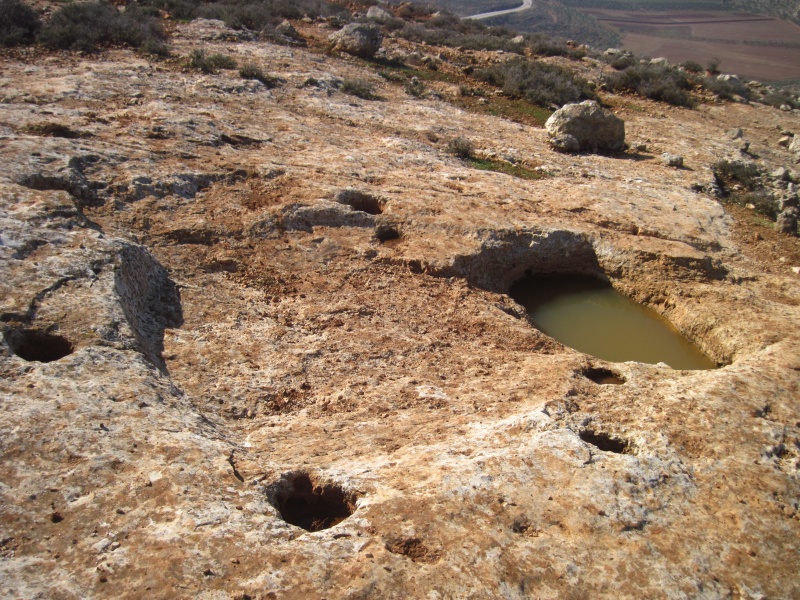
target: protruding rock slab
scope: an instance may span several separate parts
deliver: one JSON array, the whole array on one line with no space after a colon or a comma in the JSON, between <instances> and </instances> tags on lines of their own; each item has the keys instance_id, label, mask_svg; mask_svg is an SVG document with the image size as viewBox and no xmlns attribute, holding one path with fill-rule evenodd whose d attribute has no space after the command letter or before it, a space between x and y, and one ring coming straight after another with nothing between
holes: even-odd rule
<instances>
[{"instance_id":1,"label":"protruding rock slab","mask_svg":"<svg viewBox=\"0 0 800 600\"><path fill-rule=\"evenodd\" d=\"M625 135L625 128L623 120L617 117L594 101L588 100L577 104L569 104L556 111L547 121L545 126L551 146L557 151L571 153L586 152L599 153L620 151L624 149Z\"/></svg>"},{"instance_id":2,"label":"protruding rock slab","mask_svg":"<svg viewBox=\"0 0 800 600\"><path fill-rule=\"evenodd\" d=\"M329 40L333 45L334 49L346 53L363 58L372 58L380 48L382 41L382 37L379 26L370 24L352 23L347 25L339 31L329 36Z\"/></svg>"}]
</instances>

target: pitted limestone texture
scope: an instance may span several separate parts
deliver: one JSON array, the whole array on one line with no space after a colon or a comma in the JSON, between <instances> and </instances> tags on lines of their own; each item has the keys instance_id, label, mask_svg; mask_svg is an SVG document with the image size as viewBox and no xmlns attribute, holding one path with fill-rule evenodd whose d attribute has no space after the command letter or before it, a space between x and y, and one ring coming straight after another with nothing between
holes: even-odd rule
<instances>
[{"instance_id":1,"label":"pitted limestone texture","mask_svg":"<svg viewBox=\"0 0 800 600\"><path fill-rule=\"evenodd\" d=\"M333 482L321 480L305 472L298 472L285 475L268 489L268 499L285 521L308 531L315 532L333 527L352 515L356 508L356 496L339 485Z\"/></svg>"},{"instance_id":2,"label":"pitted limestone texture","mask_svg":"<svg viewBox=\"0 0 800 600\"><path fill-rule=\"evenodd\" d=\"M73 353L75 346L65 337L41 330L18 327L9 327L4 334L4 339L13 353L26 361L35 362L53 362Z\"/></svg>"}]
</instances>

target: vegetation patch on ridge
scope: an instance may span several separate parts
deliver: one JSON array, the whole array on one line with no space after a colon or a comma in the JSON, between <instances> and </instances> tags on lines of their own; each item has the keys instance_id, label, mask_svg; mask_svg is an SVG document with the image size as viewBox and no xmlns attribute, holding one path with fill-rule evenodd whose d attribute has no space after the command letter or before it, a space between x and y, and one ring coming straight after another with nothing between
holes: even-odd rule
<instances>
[{"instance_id":1,"label":"vegetation patch on ridge","mask_svg":"<svg viewBox=\"0 0 800 600\"><path fill-rule=\"evenodd\" d=\"M531 103L542 106L558 108L565 104L588 99L595 99L596 95L588 82L568 69L551 64L523 59L513 59L500 64L476 71L476 77L480 80L502 89L503 93L512 98L522 98Z\"/></svg>"},{"instance_id":2,"label":"vegetation patch on ridge","mask_svg":"<svg viewBox=\"0 0 800 600\"><path fill-rule=\"evenodd\" d=\"M166 34L159 20L148 14L136 5L130 5L123 13L110 4L103 2L68 4L59 9L42 28L37 39L48 48L59 50L95 51L105 46L124 45L161 55L167 54Z\"/></svg>"}]
</instances>

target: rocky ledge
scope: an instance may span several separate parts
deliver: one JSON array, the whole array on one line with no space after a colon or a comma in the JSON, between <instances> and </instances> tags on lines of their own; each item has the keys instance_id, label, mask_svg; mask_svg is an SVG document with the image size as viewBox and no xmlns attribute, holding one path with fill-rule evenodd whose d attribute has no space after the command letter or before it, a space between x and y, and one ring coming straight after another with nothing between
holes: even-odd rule
<instances>
[{"instance_id":1,"label":"rocky ledge","mask_svg":"<svg viewBox=\"0 0 800 600\"><path fill-rule=\"evenodd\" d=\"M0 236L3 344L0 353L0 591L13 598L557 598L791 598L800 595L797 555L800 536L800 349L800 253L797 240L758 223L746 208L730 215L709 191L715 162L744 153L770 171L778 168L787 199L798 182L786 135L800 131L798 115L760 105L706 103L690 111L631 97L608 96L604 101L624 123L629 149L609 155L557 153L550 148L545 129L454 106L458 87L441 78L422 96L377 76L369 62L319 51L332 32L323 22L291 23L309 46L279 46L221 33L219 23L181 24L173 36L174 53L226 52L281 79L274 88L224 71L209 75L113 49L98 55L5 56L0 77ZM676 371L662 364L608 363L565 347L530 326L507 289L525 273L591 272L661 313L721 366L709 371ZM481 157L497 157L542 176L528 179L477 169L445 151L448 141L467 137ZM380 98L369 101L342 93L335 82L369 79ZM398 53L418 51L400 40L386 39L383 47ZM741 127L749 144L742 151L725 132ZM473 53L471 60L499 60L496 53Z\"/></svg>"}]
</instances>

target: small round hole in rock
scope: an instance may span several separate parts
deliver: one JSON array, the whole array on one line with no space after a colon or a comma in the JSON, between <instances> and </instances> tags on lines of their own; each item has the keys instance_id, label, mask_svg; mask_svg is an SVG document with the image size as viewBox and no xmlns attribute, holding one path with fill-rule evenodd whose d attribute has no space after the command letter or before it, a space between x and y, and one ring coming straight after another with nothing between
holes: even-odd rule
<instances>
[{"instance_id":1,"label":"small round hole in rock","mask_svg":"<svg viewBox=\"0 0 800 600\"><path fill-rule=\"evenodd\" d=\"M269 495L270 502L275 507L286 522L312 532L330 528L352 515L356 506L356 496L335 483L318 481L307 473L296 473L285 476L272 486Z\"/></svg>"},{"instance_id":2,"label":"small round hole in rock","mask_svg":"<svg viewBox=\"0 0 800 600\"><path fill-rule=\"evenodd\" d=\"M609 369L603 368L588 368L582 371L582 375L595 383L602 385L620 385L625 383L626 379L622 376Z\"/></svg>"},{"instance_id":3,"label":"small round hole in rock","mask_svg":"<svg viewBox=\"0 0 800 600\"><path fill-rule=\"evenodd\" d=\"M346 189L338 192L335 197L336 202L350 206L353 210L365 212L372 215L378 215L383 213L383 200L379 198L357 190L351 189Z\"/></svg>"},{"instance_id":4,"label":"small round hole in rock","mask_svg":"<svg viewBox=\"0 0 800 600\"><path fill-rule=\"evenodd\" d=\"M624 454L633 454L631 445L626 441L612 436L603 432L596 432L590 429L584 429L578 434L581 440L592 445L605 452L610 452Z\"/></svg>"},{"instance_id":5,"label":"small round hole in rock","mask_svg":"<svg viewBox=\"0 0 800 600\"><path fill-rule=\"evenodd\" d=\"M39 330L18 328L10 328L5 332L4 337L6 342L13 353L26 361L51 362L58 360L74 352L74 347L66 338Z\"/></svg>"},{"instance_id":6,"label":"small round hole in rock","mask_svg":"<svg viewBox=\"0 0 800 600\"><path fill-rule=\"evenodd\" d=\"M401 236L400 232L393 226L389 225L380 225L375 230L375 237L379 242L383 243L394 240L398 240Z\"/></svg>"}]
</instances>

